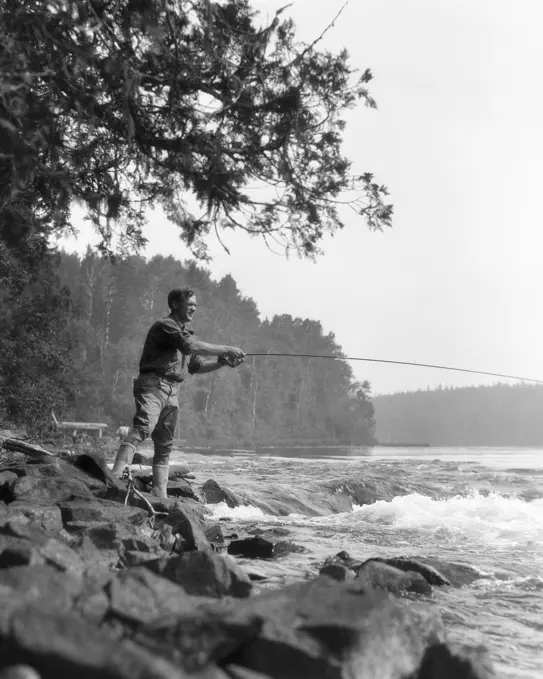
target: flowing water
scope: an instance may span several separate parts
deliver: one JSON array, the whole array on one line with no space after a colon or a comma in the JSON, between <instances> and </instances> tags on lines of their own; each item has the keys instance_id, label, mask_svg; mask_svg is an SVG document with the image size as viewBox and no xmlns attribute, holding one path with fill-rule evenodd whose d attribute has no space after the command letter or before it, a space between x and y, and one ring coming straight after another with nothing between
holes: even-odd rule
<instances>
[{"instance_id":1,"label":"flowing water","mask_svg":"<svg viewBox=\"0 0 543 679\"><path fill-rule=\"evenodd\" d=\"M431 604L440 606L451 640L487 644L500 677L539 679L543 674L543 450L530 449L452 448L376 448L265 449L257 451L186 451L173 459L188 465L195 474L198 486L210 477L239 494L245 504L231 509L224 503L208 506L216 518L222 520L224 533L255 527L284 527L291 531L287 539L307 548L307 553L290 554L272 565L278 583L313 575L324 558L345 549L355 558L398 556L432 557L476 567L480 577L467 587L436 589ZM342 511L330 507L334 500L329 481L365 481L384 491L387 499ZM281 516L274 515L273 499L280 501Z\"/></svg>"}]
</instances>

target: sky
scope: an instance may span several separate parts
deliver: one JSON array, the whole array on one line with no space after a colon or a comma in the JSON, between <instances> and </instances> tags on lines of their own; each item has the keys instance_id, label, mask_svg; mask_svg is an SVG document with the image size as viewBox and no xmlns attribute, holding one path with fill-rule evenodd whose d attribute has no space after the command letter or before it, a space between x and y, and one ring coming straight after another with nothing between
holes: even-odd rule
<instances>
[{"instance_id":1,"label":"sky","mask_svg":"<svg viewBox=\"0 0 543 679\"><path fill-rule=\"evenodd\" d=\"M347 356L419 362L508 374L543 380L543 236L542 232L543 92L541 85L543 3L533 0L351 0L320 45L333 50L348 49L355 67L372 70L375 79L368 86L379 107L377 111L360 107L348 114L344 149L357 173L369 171L389 189L395 209L393 227L382 233L371 233L360 218L347 213L345 230L323 241L324 254L314 263L271 253L262 242L230 231L222 237L231 254L227 254L213 238L209 243L213 260L208 266L214 280L231 273L243 295L254 298L263 318L282 313L319 320L327 333L331 331ZM371 381L374 394L448 386L491 384L497 379L448 371L353 361L354 377ZM342 7L345 0L296 0L287 11L297 24L299 38L309 42L317 37ZM185 259L190 255L179 239L177 230L157 211L144 235L150 240L143 255L166 254ZM75 211L74 223L81 228L78 239L68 238L61 243L66 250L82 252L97 240ZM287 0L254 0L255 8L271 17Z\"/></svg>"}]
</instances>

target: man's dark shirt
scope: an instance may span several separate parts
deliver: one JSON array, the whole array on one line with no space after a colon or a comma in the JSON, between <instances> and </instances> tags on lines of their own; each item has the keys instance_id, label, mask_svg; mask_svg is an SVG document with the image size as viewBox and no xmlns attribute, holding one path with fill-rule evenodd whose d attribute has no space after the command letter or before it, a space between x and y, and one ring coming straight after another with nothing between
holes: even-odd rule
<instances>
[{"instance_id":1,"label":"man's dark shirt","mask_svg":"<svg viewBox=\"0 0 543 679\"><path fill-rule=\"evenodd\" d=\"M199 358L195 355L194 346L193 331L184 324L177 323L170 315L155 322L148 332L144 345L139 365L140 373L153 373L165 379L175 382L182 382L186 376L187 372L191 373L196 372L200 364Z\"/></svg>"}]
</instances>

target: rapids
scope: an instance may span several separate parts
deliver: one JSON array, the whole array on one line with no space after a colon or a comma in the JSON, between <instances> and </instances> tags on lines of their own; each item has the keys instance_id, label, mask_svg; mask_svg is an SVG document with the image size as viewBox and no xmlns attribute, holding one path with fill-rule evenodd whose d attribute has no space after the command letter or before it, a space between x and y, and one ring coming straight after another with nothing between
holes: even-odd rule
<instances>
[{"instance_id":1,"label":"rapids","mask_svg":"<svg viewBox=\"0 0 543 679\"><path fill-rule=\"evenodd\" d=\"M472 582L461 587L436 589L432 603L440 608L452 640L487 644L500 676L521 679L539 679L543 674L543 456L541 450L445 449L369 449L322 448L249 451L215 451L193 450L175 454L173 461L188 465L196 476L195 489L211 477L234 492L244 504L230 509L225 503L207 506L226 534L278 527L291 531L286 539L306 548L307 552L291 554L274 562L256 561L246 565L270 576L270 586L315 575L324 558L345 549L358 560L378 556L416 556L468 565Z\"/></svg>"}]
</instances>

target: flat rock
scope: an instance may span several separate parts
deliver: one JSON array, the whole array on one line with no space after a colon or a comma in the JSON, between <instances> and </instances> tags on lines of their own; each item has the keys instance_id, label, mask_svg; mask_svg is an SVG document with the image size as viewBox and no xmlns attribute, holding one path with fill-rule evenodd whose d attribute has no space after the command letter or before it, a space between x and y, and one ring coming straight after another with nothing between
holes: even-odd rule
<instances>
[{"instance_id":1,"label":"flat rock","mask_svg":"<svg viewBox=\"0 0 543 679\"><path fill-rule=\"evenodd\" d=\"M100 522L105 521L110 522L123 521L127 521L136 525L142 524L148 517L148 512L143 509L106 500L101 500L85 501L79 500L74 502L67 502L59 503L63 522Z\"/></svg>"},{"instance_id":2,"label":"flat rock","mask_svg":"<svg viewBox=\"0 0 543 679\"><path fill-rule=\"evenodd\" d=\"M78 480L67 480L63 478L27 477L18 478L10 487L11 496L11 501L19 501L43 503L46 501L54 503L59 503L74 500L83 499L92 500L93 496L91 492L85 484Z\"/></svg>"},{"instance_id":3,"label":"flat rock","mask_svg":"<svg viewBox=\"0 0 543 679\"><path fill-rule=\"evenodd\" d=\"M228 596L244 598L249 596L253 585L246 573L231 559L206 550L189 552L179 557L173 557L160 559L146 563L145 567L177 584L182 586L188 594L218 598Z\"/></svg>"}]
</instances>

